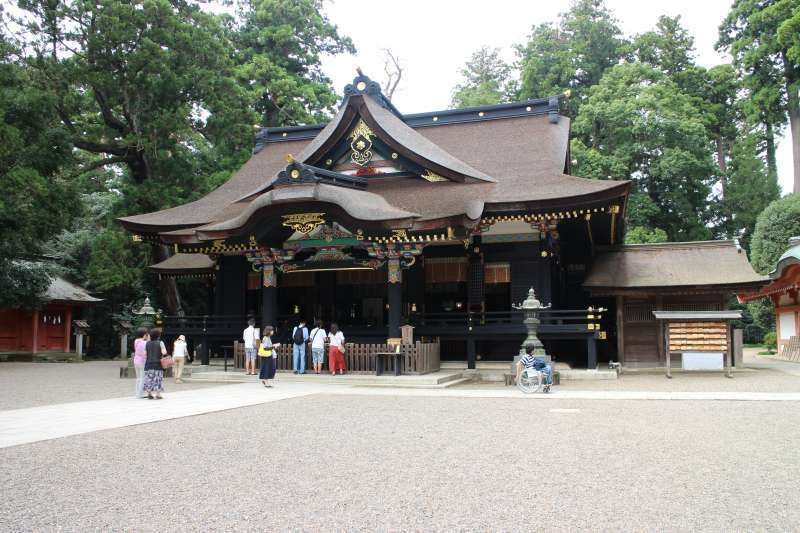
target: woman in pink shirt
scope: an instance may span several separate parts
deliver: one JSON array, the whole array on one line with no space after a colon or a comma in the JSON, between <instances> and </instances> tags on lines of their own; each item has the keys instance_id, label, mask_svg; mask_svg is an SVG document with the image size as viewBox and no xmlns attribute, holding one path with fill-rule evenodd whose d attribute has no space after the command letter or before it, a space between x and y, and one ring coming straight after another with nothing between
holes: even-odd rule
<instances>
[{"instance_id":1,"label":"woman in pink shirt","mask_svg":"<svg viewBox=\"0 0 800 533\"><path fill-rule=\"evenodd\" d=\"M137 332L137 337L134 341L134 353L133 362L136 374L136 385L135 394L137 398L142 398L147 397L143 394L144 378L144 370L146 359L146 352L145 348L146 344L149 339L149 336L146 328L139 328Z\"/></svg>"}]
</instances>

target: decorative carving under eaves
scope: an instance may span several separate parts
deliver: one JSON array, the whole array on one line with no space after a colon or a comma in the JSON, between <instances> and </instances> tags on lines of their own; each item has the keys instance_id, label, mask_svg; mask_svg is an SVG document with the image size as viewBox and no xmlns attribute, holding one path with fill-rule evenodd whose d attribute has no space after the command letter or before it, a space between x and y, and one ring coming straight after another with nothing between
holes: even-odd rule
<instances>
[{"instance_id":1,"label":"decorative carving under eaves","mask_svg":"<svg viewBox=\"0 0 800 533\"><path fill-rule=\"evenodd\" d=\"M425 170L427 171L421 175L422 178L430 182L437 182L450 181L444 177L429 170Z\"/></svg>"},{"instance_id":2,"label":"decorative carving under eaves","mask_svg":"<svg viewBox=\"0 0 800 533\"><path fill-rule=\"evenodd\" d=\"M380 259L385 259L404 258L408 259L421 254L425 246L423 243L405 243L401 244L393 243L382 244L374 243L369 243L366 247L367 253L372 257Z\"/></svg>"},{"instance_id":3,"label":"decorative carving under eaves","mask_svg":"<svg viewBox=\"0 0 800 533\"><path fill-rule=\"evenodd\" d=\"M373 156L372 147L372 139L375 135L362 119L360 119L349 135L351 142L351 160L356 164L363 167L367 165L371 160Z\"/></svg>"},{"instance_id":4,"label":"decorative carving under eaves","mask_svg":"<svg viewBox=\"0 0 800 533\"><path fill-rule=\"evenodd\" d=\"M300 233L309 234L318 226L325 223L323 216L326 213L301 213L297 214L283 215L283 221L282 225Z\"/></svg>"}]
</instances>

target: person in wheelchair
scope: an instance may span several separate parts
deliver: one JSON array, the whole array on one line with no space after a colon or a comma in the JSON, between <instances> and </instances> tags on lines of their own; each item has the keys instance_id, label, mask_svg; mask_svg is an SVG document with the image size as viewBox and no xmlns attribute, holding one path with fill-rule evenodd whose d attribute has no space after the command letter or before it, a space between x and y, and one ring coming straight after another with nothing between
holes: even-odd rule
<instances>
[{"instance_id":1,"label":"person in wheelchair","mask_svg":"<svg viewBox=\"0 0 800 533\"><path fill-rule=\"evenodd\" d=\"M519 383L520 377L524 369L532 369L544 373L545 377L545 385L552 385L553 381L552 366L546 362L544 358L533 356L534 346L526 346L526 354L521 358L517 364L517 371L515 381L515 383Z\"/></svg>"}]
</instances>

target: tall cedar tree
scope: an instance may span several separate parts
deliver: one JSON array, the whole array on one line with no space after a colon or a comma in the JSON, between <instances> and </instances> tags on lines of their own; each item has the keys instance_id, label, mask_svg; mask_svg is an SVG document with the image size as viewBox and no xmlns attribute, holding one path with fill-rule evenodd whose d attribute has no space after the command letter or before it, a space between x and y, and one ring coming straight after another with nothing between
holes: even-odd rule
<instances>
[{"instance_id":1,"label":"tall cedar tree","mask_svg":"<svg viewBox=\"0 0 800 533\"><path fill-rule=\"evenodd\" d=\"M235 44L236 76L240 83L249 92L261 124L267 126L295 125L320 122L331 114L338 97L331 86L331 80L322 73L320 62L321 54L355 53L355 47L350 39L339 34L337 27L330 22L323 12L322 0L245 0L240 2L237 19L228 24L230 40Z\"/></svg>"},{"instance_id":2,"label":"tall cedar tree","mask_svg":"<svg viewBox=\"0 0 800 533\"><path fill-rule=\"evenodd\" d=\"M451 103L451 107L460 108L501 103L509 100L509 95L513 90L511 76L511 68L500 56L499 49L484 46L474 52L461 71L463 82L456 86L453 92Z\"/></svg>"},{"instance_id":3,"label":"tall cedar tree","mask_svg":"<svg viewBox=\"0 0 800 533\"><path fill-rule=\"evenodd\" d=\"M569 10L561 14L558 25L542 24L534 27L526 44L517 47L520 73L520 90L517 96L521 99L543 97L571 90L573 97L567 106L571 117L575 116L590 87L598 83L607 69L618 63L625 53L626 45L618 22L603 0L573 0Z\"/></svg>"},{"instance_id":4,"label":"tall cedar tree","mask_svg":"<svg viewBox=\"0 0 800 533\"><path fill-rule=\"evenodd\" d=\"M775 170L775 130L783 126L788 118L790 126L793 151L794 191L800 193L800 36L800 0L735 0L729 14L720 27L718 48L730 52L736 66L741 72L752 96L748 101L749 116L755 120L760 120L764 126L770 169Z\"/></svg>"}]
</instances>

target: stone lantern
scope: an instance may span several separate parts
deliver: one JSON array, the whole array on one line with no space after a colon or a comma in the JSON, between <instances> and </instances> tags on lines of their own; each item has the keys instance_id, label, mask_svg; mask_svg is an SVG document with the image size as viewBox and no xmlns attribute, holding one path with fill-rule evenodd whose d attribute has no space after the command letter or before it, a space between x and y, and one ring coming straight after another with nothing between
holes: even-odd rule
<instances>
[{"instance_id":1,"label":"stone lantern","mask_svg":"<svg viewBox=\"0 0 800 533\"><path fill-rule=\"evenodd\" d=\"M542 309L548 309L551 305L544 306L536 297L534 289L530 287L527 298L520 304L511 306L515 309L523 311L524 318L523 322L527 330L527 336L521 346L519 354L520 357L526 354L526 349L531 346L533 347L533 354L535 357L542 358L548 362L551 362L551 358L546 352L542 343L538 337L537 333L540 322L538 315Z\"/></svg>"},{"instance_id":2,"label":"stone lantern","mask_svg":"<svg viewBox=\"0 0 800 533\"><path fill-rule=\"evenodd\" d=\"M153 328L155 325L154 319L155 319L157 312L151 305L149 297L146 297L144 303L140 309L132 312L141 318L139 320L141 327L149 328Z\"/></svg>"}]
</instances>

